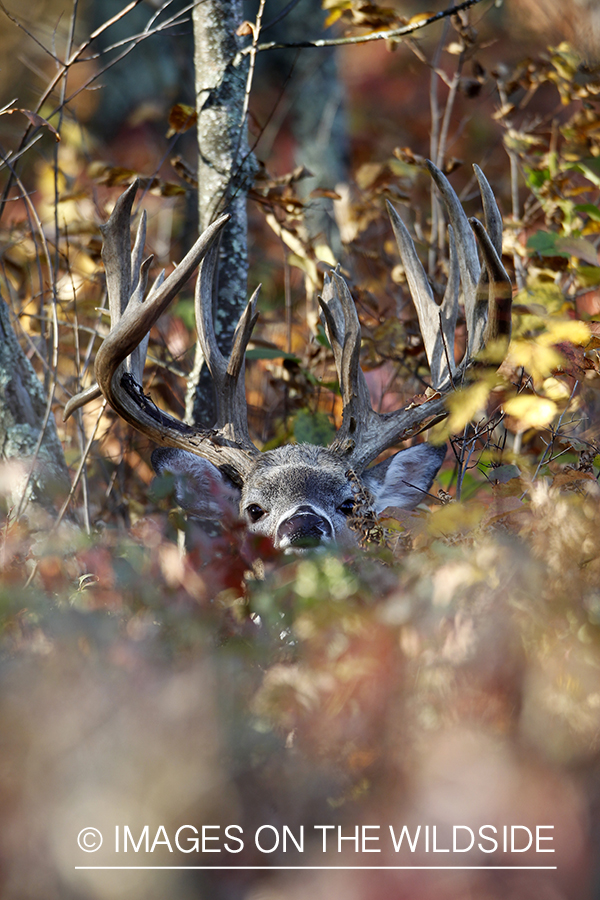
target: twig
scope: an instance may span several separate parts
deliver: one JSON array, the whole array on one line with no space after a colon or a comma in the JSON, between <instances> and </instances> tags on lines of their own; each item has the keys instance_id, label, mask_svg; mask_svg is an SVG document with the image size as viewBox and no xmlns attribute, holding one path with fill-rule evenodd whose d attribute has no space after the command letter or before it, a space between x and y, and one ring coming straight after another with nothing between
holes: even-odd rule
<instances>
[{"instance_id":1,"label":"twig","mask_svg":"<svg viewBox=\"0 0 600 900\"><path fill-rule=\"evenodd\" d=\"M76 473L72 483L70 491L59 512L57 519L53 525L50 533L54 533L59 526L70 504L83 472L92 444L94 440L107 403L105 398L101 405L96 421L84 450ZM89 522L88 517L87 528L88 533L90 533Z\"/></svg>"},{"instance_id":2,"label":"twig","mask_svg":"<svg viewBox=\"0 0 600 900\"><path fill-rule=\"evenodd\" d=\"M536 479L541 469L545 462L549 450L551 458L552 455L554 443L560 431L564 417L567 413L568 409L578 385L580 381L576 380L571 391L569 398L565 407L559 418L555 429L552 430L552 438L545 449L533 475L531 481L532 484ZM526 496L527 490L521 496L521 501Z\"/></svg>"},{"instance_id":3,"label":"twig","mask_svg":"<svg viewBox=\"0 0 600 900\"><path fill-rule=\"evenodd\" d=\"M389 29L353 37L327 39L319 39L312 41L302 41L282 43L278 42L270 42L256 46L256 53L274 49L305 48L319 48L333 46L343 46L371 42L379 40L387 40L399 38L412 33L433 23L467 9L477 4L483 0L464 0L460 4L432 15L426 19L393 29ZM239 55L243 56L251 52L251 46L242 50Z\"/></svg>"}]
</instances>

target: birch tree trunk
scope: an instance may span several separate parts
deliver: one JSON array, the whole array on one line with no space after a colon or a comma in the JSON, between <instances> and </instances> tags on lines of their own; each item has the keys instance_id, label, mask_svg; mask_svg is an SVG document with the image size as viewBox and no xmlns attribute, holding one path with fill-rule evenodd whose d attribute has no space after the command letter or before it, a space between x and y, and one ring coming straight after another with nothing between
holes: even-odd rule
<instances>
[{"instance_id":1,"label":"birch tree trunk","mask_svg":"<svg viewBox=\"0 0 600 900\"><path fill-rule=\"evenodd\" d=\"M215 332L221 351L228 353L231 348L234 330L246 301L248 264L246 195L255 174L254 158L249 154L244 104L249 57L235 58L248 39L237 37L236 31L243 20L242 0L204 0L193 9L194 53L198 142L198 193L200 230L204 229L223 211L232 215L221 241L217 307L215 313ZM189 381L186 402L186 418L189 423L209 427L214 423L215 411L212 384L200 349L197 344L193 371Z\"/></svg>"}]
</instances>

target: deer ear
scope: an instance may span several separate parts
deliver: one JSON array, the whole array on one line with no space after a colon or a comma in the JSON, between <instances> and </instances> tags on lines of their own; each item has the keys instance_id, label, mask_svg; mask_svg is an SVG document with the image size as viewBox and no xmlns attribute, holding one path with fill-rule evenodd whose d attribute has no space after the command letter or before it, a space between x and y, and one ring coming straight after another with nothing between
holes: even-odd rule
<instances>
[{"instance_id":1,"label":"deer ear","mask_svg":"<svg viewBox=\"0 0 600 900\"><path fill-rule=\"evenodd\" d=\"M154 470L158 475L170 473L175 477L175 496L178 503L184 510L197 517L208 519L221 519L225 516L238 516L240 491L222 475L218 468L208 461L189 452L177 449L158 449L153 451L151 459Z\"/></svg>"},{"instance_id":2,"label":"deer ear","mask_svg":"<svg viewBox=\"0 0 600 900\"><path fill-rule=\"evenodd\" d=\"M446 446L436 447L426 442L399 452L392 457L370 468L361 479L374 496L376 512L381 512L387 507L398 507L411 509L424 499L445 457Z\"/></svg>"}]
</instances>

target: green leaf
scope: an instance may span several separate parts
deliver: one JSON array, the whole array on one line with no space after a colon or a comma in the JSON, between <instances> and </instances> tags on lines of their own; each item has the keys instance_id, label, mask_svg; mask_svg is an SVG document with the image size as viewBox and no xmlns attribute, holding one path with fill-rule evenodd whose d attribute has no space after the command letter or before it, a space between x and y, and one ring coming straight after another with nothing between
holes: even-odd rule
<instances>
[{"instance_id":1,"label":"green leaf","mask_svg":"<svg viewBox=\"0 0 600 900\"><path fill-rule=\"evenodd\" d=\"M293 425L293 431L295 439L299 443L310 443L322 446L326 446L332 441L335 436L335 430L328 416L322 412L313 413L307 409L301 409L294 418Z\"/></svg>"},{"instance_id":2,"label":"green leaf","mask_svg":"<svg viewBox=\"0 0 600 900\"><path fill-rule=\"evenodd\" d=\"M331 349L330 344L323 326L319 323L317 327L316 341L322 346Z\"/></svg>"},{"instance_id":3,"label":"green leaf","mask_svg":"<svg viewBox=\"0 0 600 900\"><path fill-rule=\"evenodd\" d=\"M589 203L584 204L578 204L573 208L577 211L585 214L594 221L600 222L600 210L596 205Z\"/></svg>"},{"instance_id":4,"label":"green leaf","mask_svg":"<svg viewBox=\"0 0 600 900\"><path fill-rule=\"evenodd\" d=\"M531 250L542 256L559 256L568 257L570 253L557 247L557 242L560 236L553 232L539 231L529 237L527 241L527 249Z\"/></svg>"},{"instance_id":5,"label":"green leaf","mask_svg":"<svg viewBox=\"0 0 600 900\"><path fill-rule=\"evenodd\" d=\"M172 315L177 318L179 318L190 331L195 330L195 305L193 299L180 299L172 306Z\"/></svg>"},{"instance_id":6,"label":"green leaf","mask_svg":"<svg viewBox=\"0 0 600 900\"><path fill-rule=\"evenodd\" d=\"M548 167L540 170L533 169L529 167L524 167L524 170L527 184L530 189L534 191L539 190L550 178L550 173Z\"/></svg>"},{"instance_id":7,"label":"green leaf","mask_svg":"<svg viewBox=\"0 0 600 900\"><path fill-rule=\"evenodd\" d=\"M577 269L577 275L580 282L584 287L594 287L600 284L600 266L579 266Z\"/></svg>"},{"instance_id":8,"label":"green leaf","mask_svg":"<svg viewBox=\"0 0 600 900\"><path fill-rule=\"evenodd\" d=\"M277 348L255 347L256 348L251 348L246 351L246 358L250 360L255 359L287 359L299 364L301 360L293 354L284 351Z\"/></svg>"}]
</instances>

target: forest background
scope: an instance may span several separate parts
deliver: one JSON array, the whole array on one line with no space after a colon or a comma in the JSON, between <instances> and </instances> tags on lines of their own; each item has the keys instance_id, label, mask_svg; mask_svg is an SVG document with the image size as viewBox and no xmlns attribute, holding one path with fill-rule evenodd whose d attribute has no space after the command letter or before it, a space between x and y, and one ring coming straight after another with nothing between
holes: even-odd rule
<instances>
[{"instance_id":1,"label":"forest background","mask_svg":"<svg viewBox=\"0 0 600 900\"><path fill-rule=\"evenodd\" d=\"M438 437L452 446L428 505L409 515L392 509L357 552L281 558L233 525L217 536L194 532L185 556L176 548L177 530L185 527L167 482L153 483L149 444L96 400L63 423L67 399L90 384L94 354L107 327L100 229L125 186L139 176L156 272L182 258L198 233L193 43L188 8L179 3L30 1L26 14L14 3L1 5L0 133L2 350L1 375L2 496L0 845L2 897L299 896L310 893L423 898L600 896L597 858L600 679L598 352L600 345L600 24L593 3L478 2L463 13L424 25L447 4L391 2L384 7L353 0L247 3L237 32L241 44L288 43L422 25L408 36L362 44L256 51L246 111L249 149L234 174L249 191L249 282L262 284L259 327L250 348L247 381L251 435L263 449L294 439L327 443L342 410L332 359L318 321L317 297L325 270L340 261L364 326L362 359L374 403L393 410L424 391L428 373L416 319L384 207L391 199L411 229L435 290L443 287L447 262L447 229L423 162L430 157L446 172L470 215L480 214L471 163L481 165L498 198L505 222L504 259L514 281L513 342L499 373L480 365L470 384L456 394ZM258 826L332 824L352 833L356 824L406 825L554 825L555 871L493 870L507 859L474 849L460 860L483 870L447 872L266 872L241 869L266 860L249 842L230 872L87 872L75 838L82 827L156 829L235 821L250 835ZM153 398L182 418L186 413L185 376L195 365L191 284L152 332L145 386ZM187 396L187 415L199 421L210 394L202 384ZM138 864L190 864L164 846ZM347 846L326 861L335 865L365 864ZM324 864L318 843L309 843L301 864ZM532 851L509 855L511 865L540 864ZM407 863L429 865L432 859L418 850ZM274 866L289 859L277 850L265 861ZM231 864L226 854L193 861ZM386 850L376 864L399 864Z\"/></svg>"}]
</instances>

